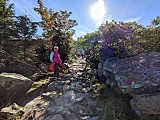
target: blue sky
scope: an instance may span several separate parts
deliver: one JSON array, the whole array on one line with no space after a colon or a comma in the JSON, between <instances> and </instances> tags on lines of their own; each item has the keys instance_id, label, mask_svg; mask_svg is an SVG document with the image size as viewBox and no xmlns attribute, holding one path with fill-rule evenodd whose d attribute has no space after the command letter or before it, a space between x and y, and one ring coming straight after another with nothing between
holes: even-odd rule
<instances>
[{"instance_id":1,"label":"blue sky","mask_svg":"<svg viewBox=\"0 0 160 120\"><path fill-rule=\"evenodd\" d=\"M117 21L130 22L136 21L139 24L146 26L151 24L151 22L155 17L160 16L160 0L42 0L43 4L49 9L50 8L54 11L67 10L68 12L72 12L71 16L69 18L74 19L78 22L78 26L77 26L72 29L76 30L76 32L74 36L74 39L82 35L96 31L98 27L101 23L103 23L108 20L109 21L113 20ZM29 15L32 21L40 21L40 15L33 10L33 7L38 7L37 0L10 0L10 3L14 3L16 15L20 15L25 14ZM41 30L39 30L38 34L41 34Z\"/></svg>"}]
</instances>

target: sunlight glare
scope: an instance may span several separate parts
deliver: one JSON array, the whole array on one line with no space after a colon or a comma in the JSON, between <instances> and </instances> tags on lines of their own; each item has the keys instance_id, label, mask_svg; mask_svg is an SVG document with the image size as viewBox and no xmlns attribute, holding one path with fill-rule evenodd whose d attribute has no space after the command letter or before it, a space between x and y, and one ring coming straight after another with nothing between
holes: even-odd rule
<instances>
[{"instance_id":1,"label":"sunlight glare","mask_svg":"<svg viewBox=\"0 0 160 120\"><path fill-rule=\"evenodd\" d=\"M104 19L106 12L104 4L104 1L102 0L98 0L97 3L94 4L91 8L91 16L95 21L100 22Z\"/></svg>"}]
</instances>

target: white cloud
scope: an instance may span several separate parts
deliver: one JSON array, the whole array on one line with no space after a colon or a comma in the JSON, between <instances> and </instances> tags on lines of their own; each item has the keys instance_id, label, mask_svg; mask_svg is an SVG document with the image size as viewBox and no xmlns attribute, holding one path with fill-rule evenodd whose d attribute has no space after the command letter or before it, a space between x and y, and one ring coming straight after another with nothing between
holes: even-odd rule
<instances>
[{"instance_id":1,"label":"white cloud","mask_svg":"<svg viewBox=\"0 0 160 120\"><path fill-rule=\"evenodd\" d=\"M78 34L74 34L73 38L74 40L77 40L77 38L84 35L86 35L87 32L82 31L78 32ZM77 32L76 33L77 33Z\"/></svg>"},{"instance_id":2,"label":"white cloud","mask_svg":"<svg viewBox=\"0 0 160 120\"><path fill-rule=\"evenodd\" d=\"M85 33L87 32L82 31L79 32L80 36L87 34Z\"/></svg>"},{"instance_id":3,"label":"white cloud","mask_svg":"<svg viewBox=\"0 0 160 120\"><path fill-rule=\"evenodd\" d=\"M37 6L37 3L30 0L25 1L11 0L10 1L10 3L14 3L16 11L16 14L19 15L25 14L29 16L31 19L31 20L36 21L40 21L40 15L39 17L38 13L35 12L33 8Z\"/></svg>"},{"instance_id":4,"label":"white cloud","mask_svg":"<svg viewBox=\"0 0 160 120\"><path fill-rule=\"evenodd\" d=\"M71 38L73 38L73 40L77 40L77 37L75 35Z\"/></svg>"},{"instance_id":5,"label":"white cloud","mask_svg":"<svg viewBox=\"0 0 160 120\"><path fill-rule=\"evenodd\" d=\"M136 22L140 20L142 17L143 16L141 16L134 18L130 18L124 21L125 22L135 22L136 20Z\"/></svg>"}]
</instances>

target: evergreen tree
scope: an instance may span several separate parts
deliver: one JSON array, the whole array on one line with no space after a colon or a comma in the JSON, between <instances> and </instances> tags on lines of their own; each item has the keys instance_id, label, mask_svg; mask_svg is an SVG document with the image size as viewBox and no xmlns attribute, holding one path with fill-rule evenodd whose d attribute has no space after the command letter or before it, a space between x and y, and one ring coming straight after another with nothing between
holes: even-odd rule
<instances>
[{"instance_id":1,"label":"evergreen tree","mask_svg":"<svg viewBox=\"0 0 160 120\"><path fill-rule=\"evenodd\" d=\"M10 0L0 0L0 37L1 39L0 44L4 46L2 47L7 47L8 43L8 41L12 38L17 35L15 30L13 26L15 25L13 25L14 23L13 19L14 15L14 8L13 10L14 4L8 4L6 3Z\"/></svg>"},{"instance_id":2,"label":"evergreen tree","mask_svg":"<svg viewBox=\"0 0 160 120\"><path fill-rule=\"evenodd\" d=\"M22 16L18 16L14 17L16 18L14 22L14 26L17 33L17 37L19 40L17 42L19 41L22 42L23 50L22 49L23 53L23 58L25 62L26 54L26 50L29 45L30 47L30 43L29 40L31 40L34 36L37 31L37 27L36 23L31 21L29 17L26 15L20 15Z\"/></svg>"}]
</instances>

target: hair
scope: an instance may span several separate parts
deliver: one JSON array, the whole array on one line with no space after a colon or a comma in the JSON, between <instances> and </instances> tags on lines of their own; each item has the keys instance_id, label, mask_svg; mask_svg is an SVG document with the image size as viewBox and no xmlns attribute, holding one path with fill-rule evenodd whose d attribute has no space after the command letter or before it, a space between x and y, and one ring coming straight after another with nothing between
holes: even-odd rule
<instances>
[{"instance_id":1,"label":"hair","mask_svg":"<svg viewBox=\"0 0 160 120\"><path fill-rule=\"evenodd\" d=\"M54 50L58 50L58 47L56 46L54 46Z\"/></svg>"}]
</instances>

